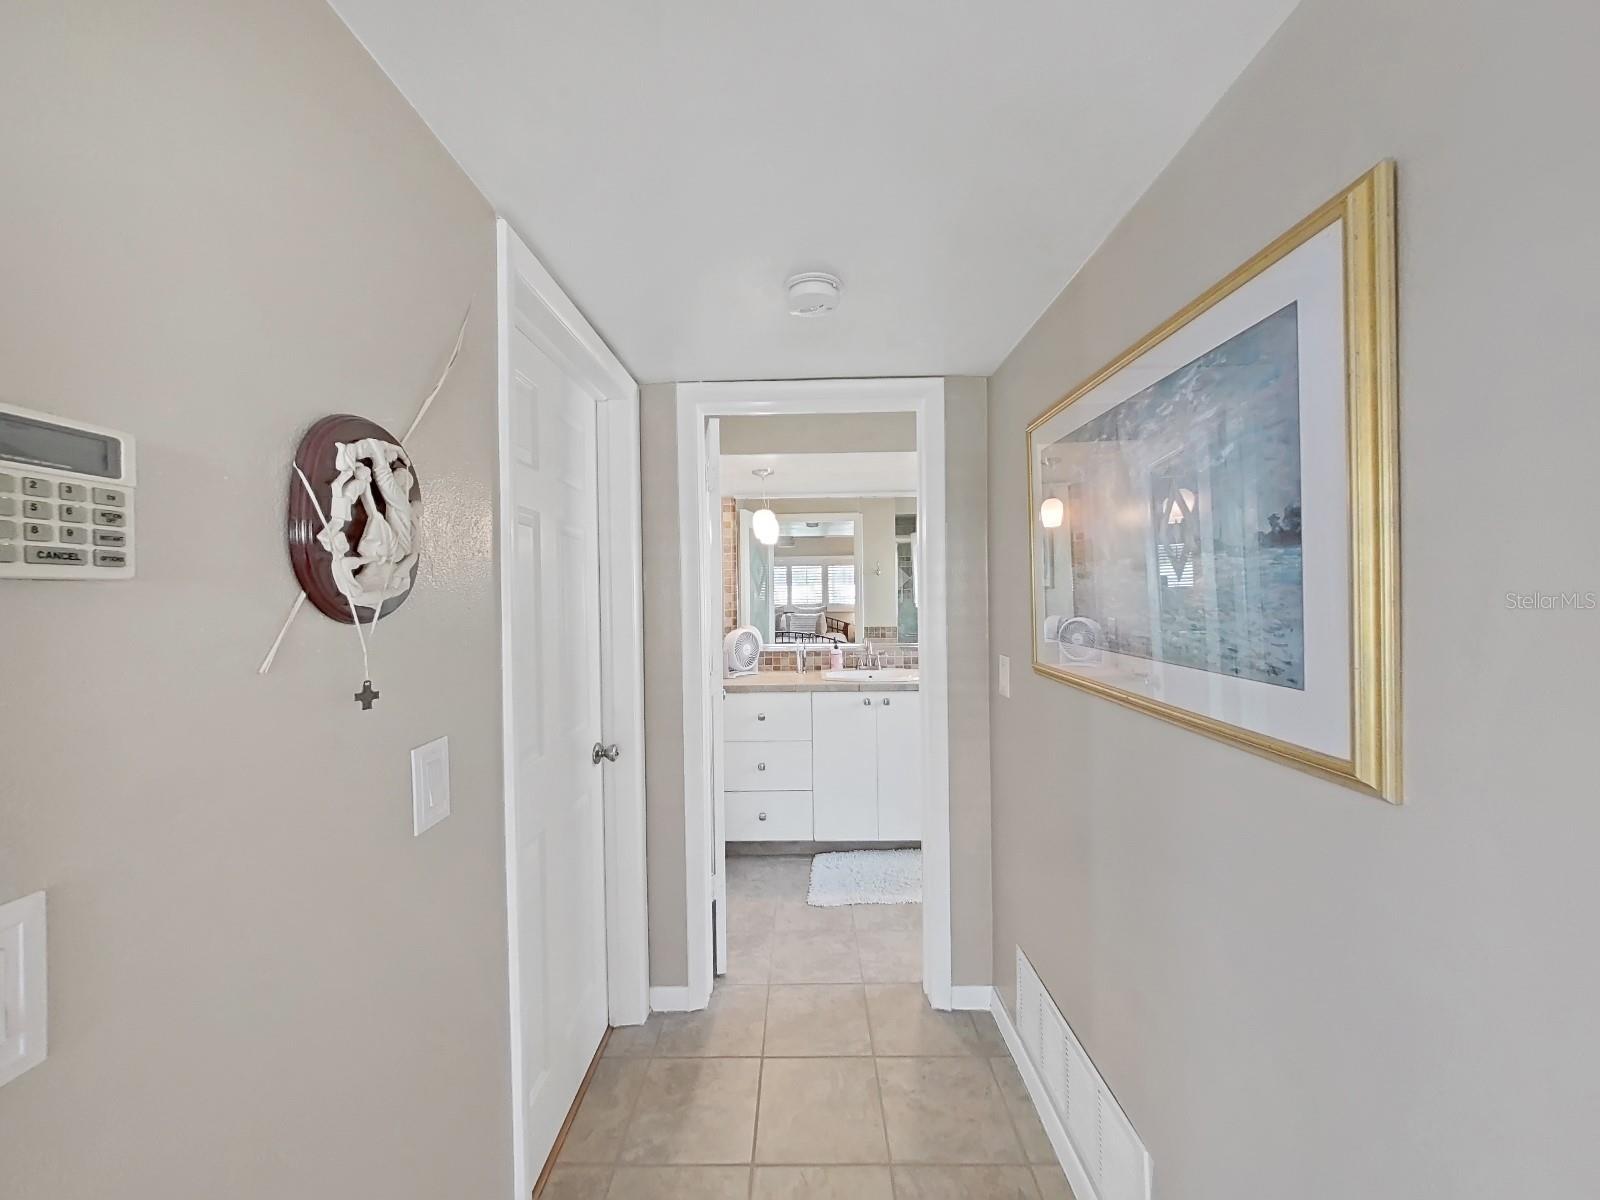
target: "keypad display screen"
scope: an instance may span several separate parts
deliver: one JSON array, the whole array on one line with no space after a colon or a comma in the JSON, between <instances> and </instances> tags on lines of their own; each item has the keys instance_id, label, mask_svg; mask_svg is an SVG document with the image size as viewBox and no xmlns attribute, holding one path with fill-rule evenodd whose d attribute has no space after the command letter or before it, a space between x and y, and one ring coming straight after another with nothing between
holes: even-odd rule
<instances>
[{"instance_id":1,"label":"keypad display screen","mask_svg":"<svg viewBox=\"0 0 1600 1200\"><path fill-rule=\"evenodd\" d=\"M115 437L49 423L7 412L0 412L0 458L15 462L109 479L121 478L122 470L121 442Z\"/></svg>"}]
</instances>

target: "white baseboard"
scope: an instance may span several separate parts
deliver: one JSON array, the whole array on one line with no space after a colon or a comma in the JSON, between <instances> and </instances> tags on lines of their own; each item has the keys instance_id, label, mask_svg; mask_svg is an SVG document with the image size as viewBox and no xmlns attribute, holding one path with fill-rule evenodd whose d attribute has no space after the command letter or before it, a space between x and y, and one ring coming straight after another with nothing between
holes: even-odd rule
<instances>
[{"instance_id":1,"label":"white baseboard","mask_svg":"<svg viewBox=\"0 0 1600 1200\"><path fill-rule=\"evenodd\" d=\"M699 994L697 990L687 986L651 986L649 990L649 1005L652 1012L676 1012L695 1011L705 1008L709 998Z\"/></svg>"},{"instance_id":2,"label":"white baseboard","mask_svg":"<svg viewBox=\"0 0 1600 1200\"><path fill-rule=\"evenodd\" d=\"M953 985L951 989L951 1009L955 1011L991 1011L994 1000L994 989L988 985Z\"/></svg>"},{"instance_id":3,"label":"white baseboard","mask_svg":"<svg viewBox=\"0 0 1600 1200\"><path fill-rule=\"evenodd\" d=\"M1099 1200L1099 1194L1091 1181L1087 1168L1075 1151L1045 1089L1044 1083L1025 1051L1016 1029L997 991L990 989L992 997L991 1011L1027 1089L1030 1097L1076 1200Z\"/></svg>"}]
</instances>

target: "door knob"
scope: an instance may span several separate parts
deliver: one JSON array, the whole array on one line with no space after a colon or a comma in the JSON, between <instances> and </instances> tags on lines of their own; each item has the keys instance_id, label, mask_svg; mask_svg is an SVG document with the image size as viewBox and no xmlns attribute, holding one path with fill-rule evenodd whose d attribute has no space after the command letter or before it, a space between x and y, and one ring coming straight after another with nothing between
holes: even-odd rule
<instances>
[{"instance_id":1,"label":"door knob","mask_svg":"<svg viewBox=\"0 0 1600 1200\"><path fill-rule=\"evenodd\" d=\"M596 741L592 750L592 762L597 765L604 759L610 762L616 762L620 755L620 750L617 744L606 745Z\"/></svg>"}]
</instances>

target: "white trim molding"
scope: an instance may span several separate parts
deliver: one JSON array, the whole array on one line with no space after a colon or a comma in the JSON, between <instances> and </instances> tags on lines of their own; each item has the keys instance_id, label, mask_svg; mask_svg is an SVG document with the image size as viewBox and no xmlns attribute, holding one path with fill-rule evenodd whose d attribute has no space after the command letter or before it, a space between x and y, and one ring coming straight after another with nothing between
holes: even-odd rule
<instances>
[{"instance_id":1,"label":"white trim molding","mask_svg":"<svg viewBox=\"0 0 1600 1200\"><path fill-rule=\"evenodd\" d=\"M604 740L618 744L623 754L604 774L605 914L608 1018L611 1025L640 1024L649 1013L644 784L642 585L638 386L617 358L503 218L497 221L497 308L499 479L497 552L500 567L501 613L503 791L507 890L514 1196L526 1197L539 1164L524 1163L520 998L517 967L515 806L511 788L515 748L509 720L511 677L507 660L510 581L504 567L510 561L509 472L510 333L514 324L596 396L597 476L599 498L601 713Z\"/></svg>"},{"instance_id":2,"label":"white trim molding","mask_svg":"<svg viewBox=\"0 0 1600 1200\"><path fill-rule=\"evenodd\" d=\"M989 985L953 985L951 989L951 1010L958 1011L991 1012L995 1001L995 989Z\"/></svg>"},{"instance_id":3,"label":"white trim molding","mask_svg":"<svg viewBox=\"0 0 1600 1200\"><path fill-rule=\"evenodd\" d=\"M705 1007L706 1001L699 998L698 991L687 986L652 986L649 990L649 1001L651 1012L681 1012L694 1011Z\"/></svg>"},{"instance_id":4,"label":"white trim molding","mask_svg":"<svg viewBox=\"0 0 1600 1200\"><path fill-rule=\"evenodd\" d=\"M708 418L723 416L912 412L917 420L918 535L922 542L919 595L920 662L925 762L923 988L935 1009L952 1007L948 677L949 638L945 596L946 529L945 379L929 378L736 382L679 384L677 391L679 521L682 555L682 681L688 978L686 1008L704 1008L713 987L711 908L713 892L712 748L708 732L713 726L711 681L708 677L707 606L715 605L720 618L721 595L705 595L701 497L707 475L704 429Z\"/></svg>"}]
</instances>

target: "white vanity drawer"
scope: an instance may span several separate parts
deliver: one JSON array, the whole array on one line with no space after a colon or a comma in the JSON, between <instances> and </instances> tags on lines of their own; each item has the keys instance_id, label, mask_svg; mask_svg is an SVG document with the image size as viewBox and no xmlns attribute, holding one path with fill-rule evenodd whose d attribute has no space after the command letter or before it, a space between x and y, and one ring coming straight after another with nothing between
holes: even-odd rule
<instances>
[{"instance_id":1,"label":"white vanity drawer","mask_svg":"<svg viewBox=\"0 0 1600 1200\"><path fill-rule=\"evenodd\" d=\"M724 766L724 786L726 791L793 791L810 790L812 783L811 742L761 741L729 742L725 745Z\"/></svg>"},{"instance_id":2,"label":"white vanity drawer","mask_svg":"<svg viewBox=\"0 0 1600 1200\"><path fill-rule=\"evenodd\" d=\"M811 697L809 693L729 693L726 697L724 711L724 739L729 742L758 741L811 741Z\"/></svg>"},{"instance_id":3,"label":"white vanity drawer","mask_svg":"<svg viewBox=\"0 0 1600 1200\"><path fill-rule=\"evenodd\" d=\"M725 817L726 839L732 841L812 841L812 794L808 791L778 792L727 792L725 800Z\"/></svg>"}]
</instances>

